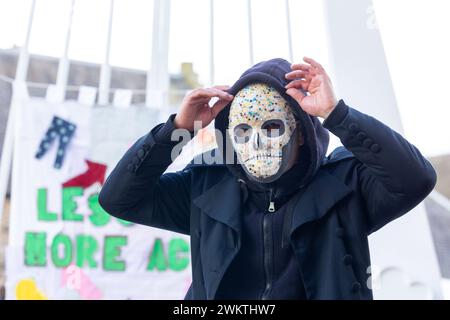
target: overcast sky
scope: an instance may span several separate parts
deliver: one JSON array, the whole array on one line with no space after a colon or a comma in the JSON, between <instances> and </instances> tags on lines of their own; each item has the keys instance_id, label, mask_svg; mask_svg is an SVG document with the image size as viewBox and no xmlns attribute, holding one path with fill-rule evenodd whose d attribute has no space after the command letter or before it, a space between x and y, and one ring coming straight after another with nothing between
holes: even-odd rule
<instances>
[{"instance_id":1,"label":"overcast sky","mask_svg":"<svg viewBox=\"0 0 450 320\"><path fill-rule=\"evenodd\" d=\"M450 83L448 75L450 71L450 20L447 16L450 11L450 0L375 0L375 9L400 110L407 137L428 155L450 153L450 103L449 99ZM177 72L181 62L193 62L202 83L207 84L209 79L209 0L171 0L169 67L171 72ZM114 20L110 62L114 65L139 69L148 69L151 59L153 0L115 0ZM215 83L220 84L231 84L249 65L249 51L247 9L246 0L215 0ZM109 0L77 0L74 11L72 33L69 54L71 59L101 63L104 59L109 8ZM299 61L305 55L312 56L328 67L328 53L322 5L319 0L290 0L294 60ZM288 58L288 51L284 0L254 0L252 9L254 54L255 62L274 57ZM30 52L57 57L62 54L69 13L70 0L38 0L30 45ZM0 49L23 44L31 0L0 0Z\"/></svg>"}]
</instances>

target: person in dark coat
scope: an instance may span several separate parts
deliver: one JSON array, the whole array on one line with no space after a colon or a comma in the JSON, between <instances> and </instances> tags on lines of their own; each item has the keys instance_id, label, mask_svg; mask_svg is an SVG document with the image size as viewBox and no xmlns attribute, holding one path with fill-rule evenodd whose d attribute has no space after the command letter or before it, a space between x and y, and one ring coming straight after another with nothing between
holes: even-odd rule
<instances>
[{"instance_id":1,"label":"person in dark coat","mask_svg":"<svg viewBox=\"0 0 450 320\"><path fill-rule=\"evenodd\" d=\"M313 59L305 58L303 64L292 64L283 59L274 59L258 63L245 72L232 87L224 86L197 89L186 95L178 113L143 136L128 150L108 177L99 195L99 203L110 215L136 223L190 235L191 249L192 283L184 299L372 299L368 236L388 223L413 209L432 191L436 182L436 173L431 165L414 146L399 134L371 116L364 114L336 99L330 79L323 67ZM218 148L197 157L183 170L173 173L164 173L174 159L172 150L180 144L176 130L186 130L194 136L194 121L205 127L214 120ZM326 156L330 132L337 136L343 145ZM217 102L210 108L209 101L217 97Z\"/></svg>"}]
</instances>

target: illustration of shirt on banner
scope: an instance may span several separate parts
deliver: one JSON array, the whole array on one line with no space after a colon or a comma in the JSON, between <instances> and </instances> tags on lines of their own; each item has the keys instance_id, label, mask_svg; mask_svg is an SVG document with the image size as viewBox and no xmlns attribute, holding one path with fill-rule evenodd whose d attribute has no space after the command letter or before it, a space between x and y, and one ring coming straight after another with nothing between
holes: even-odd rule
<instances>
[{"instance_id":1,"label":"illustration of shirt on banner","mask_svg":"<svg viewBox=\"0 0 450 320\"><path fill-rule=\"evenodd\" d=\"M43 138L40 143L39 148L35 156L38 159L42 158L47 152L50 148L54 140L59 139L59 144L55 161L54 162L54 168L59 169L62 167L62 164L69 144L74 135L76 128L75 124L61 118L57 116L54 116L50 126L47 130Z\"/></svg>"}]
</instances>

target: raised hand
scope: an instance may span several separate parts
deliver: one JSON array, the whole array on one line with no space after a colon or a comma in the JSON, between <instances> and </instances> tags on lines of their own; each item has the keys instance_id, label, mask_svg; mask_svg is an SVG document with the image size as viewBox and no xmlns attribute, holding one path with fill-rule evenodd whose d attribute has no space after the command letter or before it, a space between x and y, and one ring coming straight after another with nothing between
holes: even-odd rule
<instances>
[{"instance_id":1,"label":"raised hand","mask_svg":"<svg viewBox=\"0 0 450 320\"><path fill-rule=\"evenodd\" d=\"M286 87L286 93L296 100L305 112L313 116L317 116L326 119L334 109L338 102L335 96L331 80L322 66L313 59L305 57L304 60L305 64L293 64L291 67L292 71L286 74L286 79L292 80ZM310 94L305 94L300 90L302 90Z\"/></svg>"},{"instance_id":2,"label":"raised hand","mask_svg":"<svg viewBox=\"0 0 450 320\"><path fill-rule=\"evenodd\" d=\"M192 132L194 129L194 122L200 121L202 128L206 127L218 114L227 104L233 100L234 96L224 91L230 88L229 86L215 86L210 88L204 88L196 89L187 94L182 101L180 109L174 120L174 124L176 128L181 128L186 129ZM209 105L210 100L215 97L220 98L211 108Z\"/></svg>"}]
</instances>

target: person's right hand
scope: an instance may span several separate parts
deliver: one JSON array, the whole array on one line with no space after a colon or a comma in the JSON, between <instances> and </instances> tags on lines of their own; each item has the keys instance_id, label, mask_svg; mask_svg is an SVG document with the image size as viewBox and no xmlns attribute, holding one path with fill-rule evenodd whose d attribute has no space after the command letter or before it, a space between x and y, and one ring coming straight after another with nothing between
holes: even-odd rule
<instances>
[{"instance_id":1,"label":"person's right hand","mask_svg":"<svg viewBox=\"0 0 450 320\"><path fill-rule=\"evenodd\" d=\"M210 88L204 88L196 89L188 93L184 98L181 104L180 109L174 120L174 124L176 128L186 129L192 132L194 129L194 121L200 121L202 128L206 127L219 113L227 104L233 100L234 96L224 91L230 88L229 86L215 86ZM211 108L209 105L210 100L215 97L219 99Z\"/></svg>"}]
</instances>

